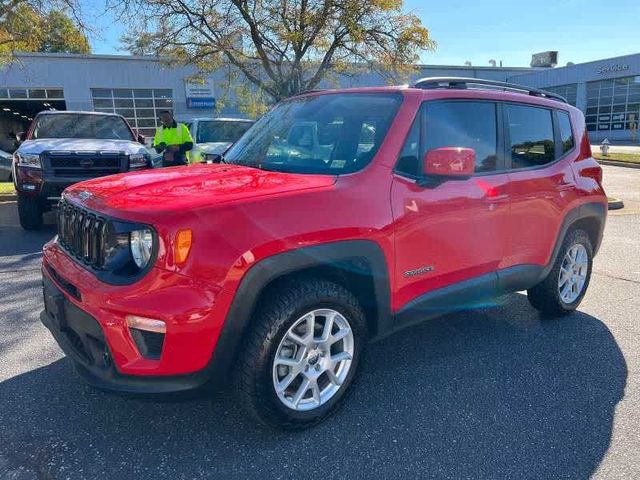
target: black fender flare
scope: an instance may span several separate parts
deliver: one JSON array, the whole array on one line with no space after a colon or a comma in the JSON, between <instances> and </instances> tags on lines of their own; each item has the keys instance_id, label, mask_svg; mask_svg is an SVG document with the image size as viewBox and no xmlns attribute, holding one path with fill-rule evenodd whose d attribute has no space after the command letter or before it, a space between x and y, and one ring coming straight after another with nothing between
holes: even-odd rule
<instances>
[{"instance_id":1,"label":"black fender flare","mask_svg":"<svg viewBox=\"0 0 640 480\"><path fill-rule=\"evenodd\" d=\"M606 221L607 205L600 202L590 202L578 206L568 211L563 220L555 242L549 262L545 266L531 265L519 265L498 271L498 293L503 294L531 288L546 278L553 267L569 230L578 222L587 219L595 219L598 223L598 229L595 233L595 240L592 246L594 255L596 254L600 246Z\"/></svg>"},{"instance_id":2,"label":"black fender flare","mask_svg":"<svg viewBox=\"0 0 640 480\"><path fill-rule=\"evenodd\" d=\"M344 240L295 249L264 258L251 267L242 278L226 317L221 333L218 339L208 367L214 384L225 383L233 366L246 329L250 323L252 313L262 292L267 285L278 278L314 267L324 266L361 258L367 262L372 276L377 315L374 320L379 334L392 330L390 277L385 258L381 248L376 242L369 240Z\"/></svg>"},{"instance_id":3,"label":"black fender flare","mask_svg":"<svg viewBox=\"0 0 640 480\"><path fill-rule=\"evenodd\" d=\"M592 246L594 256L598 251L602 240L607 214L607 204L599 202L590 202L578 206L567 212L563 221L553 249L550 261L544 269L543 274L543 278L550 272L554 265L567 233L575 223L585 219L594 219L598 221L598 229L595 241Z\"/></svg>"}]
</instances>

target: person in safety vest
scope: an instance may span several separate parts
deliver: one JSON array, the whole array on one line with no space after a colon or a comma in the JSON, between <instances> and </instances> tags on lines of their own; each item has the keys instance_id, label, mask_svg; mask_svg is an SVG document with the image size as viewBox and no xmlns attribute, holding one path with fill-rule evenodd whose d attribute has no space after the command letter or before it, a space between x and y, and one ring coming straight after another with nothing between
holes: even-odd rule
<instances>
[{"instance_id":1,"label":"person in safety vest","mask_svg":"<svg viewBox=\"0 0 640 480\"><path fill-rule=\"evenodd\" d=\"M187 163L186 152L193 148L193 140L189 131L186 125L181 123L176 122L171 112L166 110L159 113L162 126L158 127L154 139L153 146L158 153L163 153L162 167L186 165Z\"/></svg>"}]
</instances>

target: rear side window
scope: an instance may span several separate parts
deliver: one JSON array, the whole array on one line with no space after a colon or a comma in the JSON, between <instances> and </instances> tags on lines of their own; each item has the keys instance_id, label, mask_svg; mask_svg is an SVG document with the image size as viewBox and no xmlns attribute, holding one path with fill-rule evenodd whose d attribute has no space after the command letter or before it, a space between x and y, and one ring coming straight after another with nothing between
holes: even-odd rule
<instances>
[{"instance_id":1,"label":"rear side window","mask_svg":"<svg viewBox=\"0 0 640 480\"><path fill-rule=\"evenodd\" d=\"M497 167L497 136L496 103L487 102L451 101L453 102L436 102L428 103L426 107L425 153L435 148L448 147L461 147L474 149L476 154L475 172L486 172L495 171Z\"/></svg>"},{"instance_id":2,"label":"rear side window","mask_svg":"<svg viewBox=\"0 0 640 480\"><path fill-rule=\"evenodd\" d=\"M505 104L504 109L508 122L512 168L514 169L532 167L544 165L555 161L555 149L553 127L551 110L521 105Z\"/></svg>"},{"instance_id":3,"label":"rear side window","mask_svg":"<svg viewBox=\"0 0 640 480\"><path fill-rule=\"evenodd\" d=\"M560 137L562 144L562 154L569 152L575 145L569 114L563 111L558 111L558 121L559 125Z\"/></svg>"}]
</instances>

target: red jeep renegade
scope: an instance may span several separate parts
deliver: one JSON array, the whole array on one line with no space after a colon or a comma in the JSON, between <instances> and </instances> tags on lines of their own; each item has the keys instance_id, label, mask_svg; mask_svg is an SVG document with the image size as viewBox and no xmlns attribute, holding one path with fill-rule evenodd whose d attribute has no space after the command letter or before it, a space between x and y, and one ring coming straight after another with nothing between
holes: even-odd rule
<instances>
[{"instance_id":1,"label":"red jeep renegade","mask_svg":"<svg viewBox=\"0 0 640 480\"><path fill-rule=\"evenodd\" d=\"M368 342L444 312L472 308L505 293L527 290L531 305L545 313L559 315L574 311L587 291L594 257L601 242L607 207L600 167L592 157L582 113L554 94L514 85L475 79L430 78L409 87L366 88L305 93L282 102L259 120L224 156L221 163L123 174L78 183L65 191L59 207L59 234L44 247L43 272L45 307L41 318L84 378L96 387L127 392L174 392L233 379L244 406L260 422L286 428L306 427L330 415L348 392Z\"/></svg>"}]
</instances>

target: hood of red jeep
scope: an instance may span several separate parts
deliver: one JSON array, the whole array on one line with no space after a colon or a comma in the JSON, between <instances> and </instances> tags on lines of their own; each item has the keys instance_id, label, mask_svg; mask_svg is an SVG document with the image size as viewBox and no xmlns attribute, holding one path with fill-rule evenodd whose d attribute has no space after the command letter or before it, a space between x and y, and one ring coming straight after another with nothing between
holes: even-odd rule
<instances>
[{"instance_id":1,"label":"hood of red jeep","mask_svg":"<svg viewBox=\"0 0 640 480\"><path fill-rule=\"evenodd\" d=\"M191 210L203 207L246 201L260 197L280 195L303 190L327 187L335 183L337 176L282 173L235 165L218 164L177 167L143 171L109 176L78 183L65 190L64 197L71 202L108 215L119 216L138 220L142 220L146 215Z\"/></svg>"}]
</instances>

